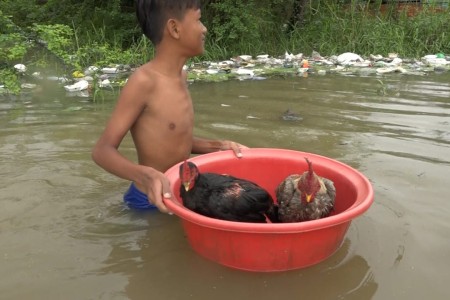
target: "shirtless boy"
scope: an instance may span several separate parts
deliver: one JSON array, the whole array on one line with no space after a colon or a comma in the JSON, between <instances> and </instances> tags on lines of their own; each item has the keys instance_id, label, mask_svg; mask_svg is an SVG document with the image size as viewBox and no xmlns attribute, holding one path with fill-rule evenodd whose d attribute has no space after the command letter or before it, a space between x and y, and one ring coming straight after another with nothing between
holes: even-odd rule
<instances>
[{"instance_id":1,"label":"shirtless boy","mask_svg":"<svg viewBox=\"0 0 450 300\"><path fill-rule=\"evenodd\" d=\"M161 212L169 212L162 199L171 197L169 182L163 173L172 166L190 157L191 153L200 154L223 150L233 150L237 157L241 157L240 149L246 147L232 141L210 140L193 136L194 118L193 106L187 84L187 76L183 68L187 59L203 53L205 37L207 30L200 20L201 14L199 0L136 0L136 6L138 20L145 35L151 40L155 47L155 56L151 61L138 68L129 78L120 95L115 108L105 129L92 151L92 159L105 170L119 177L132 181L130 188L125 194L124 200L130 207L141 208L157 207ZM138 163L134 163L122 155L117 149L128 131L130 131L137 153Z\"/></svg>"}]
</instances>

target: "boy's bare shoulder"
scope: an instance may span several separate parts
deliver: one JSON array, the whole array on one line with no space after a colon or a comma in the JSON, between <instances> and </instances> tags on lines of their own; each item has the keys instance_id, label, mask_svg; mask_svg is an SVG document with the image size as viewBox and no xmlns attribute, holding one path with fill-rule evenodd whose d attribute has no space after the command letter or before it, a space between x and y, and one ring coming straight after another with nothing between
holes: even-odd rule
<instances>
[{"instance_id":1,"label":"boy's bare shoulder","mask_svg":"<svg viewBox=\"0 0 450 300\"><path fill-rule=\"evenodd\" d=\"M144 64L136 69L130 76L127 81L127 85L136 85L142 87L146 89L150 89L153 87L154 81L154 74L151 70L151 68L148 64Z\"/></svg>"},{"instance_id":2,"label":"boy's bare shoulder","mask_svg":"<svg viewBox=\"0 0 450 300\"><path fill-rule=\"evenodd\" d=\"M154 75L150 70L147 65L143 65L138 68L129 76L127 81L120 94L119 98L119 102L124 102L128 103L132 102L139 107L145 104L148 100L148 95L153 93L156 85Z\"/></svg>"}]
</instances>

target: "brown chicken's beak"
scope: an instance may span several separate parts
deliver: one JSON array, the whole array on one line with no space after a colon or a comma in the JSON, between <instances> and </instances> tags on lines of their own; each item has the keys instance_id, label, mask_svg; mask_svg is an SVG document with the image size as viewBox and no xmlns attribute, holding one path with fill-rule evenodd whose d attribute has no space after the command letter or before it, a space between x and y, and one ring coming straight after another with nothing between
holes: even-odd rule
<instances>
[{"instance_id":1,"label":"brown chicken's beak","mask_svg":"<svg viewBox=\"0 0 450 300\"><path fill-rule=\"evenodd\" d=\"M189 182L183 182L183 186L184 186L186 192L189 191L189 186L190 186Z\"/></svg>"},{"instance_id":2,"label":"brown chicken's beak","mask_svg":"<svg viewBox=\"0 0 450 300\"><path fill-rule=\"evenodd\" d=\"M306 202L309 203L312 199L312 195L310 194L306 194Z\"/></svg>"}]
</instances>

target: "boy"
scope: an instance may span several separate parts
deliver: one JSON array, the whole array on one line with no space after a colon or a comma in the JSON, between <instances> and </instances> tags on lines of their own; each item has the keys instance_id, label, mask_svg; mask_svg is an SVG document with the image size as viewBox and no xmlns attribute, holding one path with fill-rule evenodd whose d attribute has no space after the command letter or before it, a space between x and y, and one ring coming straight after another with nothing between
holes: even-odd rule
<instances>
[{"instance_id":1,"label":"boy","mask_svg":"<svg viewBox=\"0 0 450 300\"><path fill-rule=\"evenodd\" d=\"M200 20L201 14L199 0L136 0L136 6L138 20L145 35L151 40L155 47L155 58L138 68L129 78L120 95L115 108L105 129L92 151L92 159L105 170L119 177L132 181L131 186L124 196L124 201L132 208L151 208L156 206L161 212L169 212L162 199L171 197L168 179L163 174L169 167L188 158L191 153L200 154L223 150L233 150L237 157L242 157L240 149L246 147L231 141L216 141L193 137L194 117L193 106L187 85L187 76L183 68L188 58L203 54L205 37L207 30ZM118 148L128 130L131 134L137 151L138 164L132 162L119 153Z\"/></svg>"}]
</instances>

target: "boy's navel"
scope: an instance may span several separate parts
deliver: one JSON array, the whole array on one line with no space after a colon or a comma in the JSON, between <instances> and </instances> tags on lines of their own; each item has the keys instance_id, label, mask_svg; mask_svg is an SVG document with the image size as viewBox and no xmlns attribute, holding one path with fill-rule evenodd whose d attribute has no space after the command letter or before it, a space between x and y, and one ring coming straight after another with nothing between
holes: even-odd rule
<instances>
[{"instance_id":1,"label":"boy's navel","mask_svg":"<svg viewBox=\"0 0 450 300\"><path fill-rule=\"evenodd\" d=\"M176 125L172 122L170 123L169 124L169 128L170 130L174 130L176 127Z\"/></svg>"}]
</instances>

